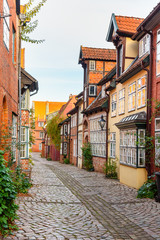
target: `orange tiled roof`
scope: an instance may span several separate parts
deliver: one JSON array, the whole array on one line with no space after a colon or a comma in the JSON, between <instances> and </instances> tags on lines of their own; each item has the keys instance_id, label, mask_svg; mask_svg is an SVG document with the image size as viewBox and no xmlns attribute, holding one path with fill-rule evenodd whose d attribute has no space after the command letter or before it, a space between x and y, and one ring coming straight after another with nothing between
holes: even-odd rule
<instances>
[{"instance_id":1,"label":"orange tiled roof","mask_svg":"<svg viewBox=\"0 0 160 240\"><path fill-rule=\"evenodd\" d=\"M108 97L107 96L102 98L101 97L101 92L94 101L88 106L86 110L84 110L84 113L90 113L95 111L96 110L102 110L102 106L108 99Z\"/></svg>"},{"instance_id":2,"label":"orange tiled roof","mask_svg":"<svg viewBox=\"0 0 160 240\"><path fill-rule=\"evenodd\" d=\"M108 60L116 61L116 51L115 49L111 49L97 48L85 47L81 46L82 55L82 59L91 59Z\"/></svg>"},{"instance_id":3,"label":"orange tiled roof","mask_svg":"<svg viewBox=\"0 0 160 240\"><path fill-rule=\"evenodd\" d=\"M125 16L115 16L118 27L118 30L122 32L126 32L135 33L137 28L141 23L144 19L142 18L131 17Z\"/></svg>"}]
</instances>

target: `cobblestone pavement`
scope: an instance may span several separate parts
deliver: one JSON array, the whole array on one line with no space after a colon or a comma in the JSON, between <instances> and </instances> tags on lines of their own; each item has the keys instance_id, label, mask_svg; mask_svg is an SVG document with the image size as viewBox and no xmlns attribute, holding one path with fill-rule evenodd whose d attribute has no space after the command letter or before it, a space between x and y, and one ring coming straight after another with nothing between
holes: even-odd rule
<instances>
[{"instance_id":1,"label":"cobblestone pavement","mask_svg":"<svg viewBox=\"0 0 160 240\"><path fill-rule=\"evenodd\" d=\"M49 162L45 159L40 158L38 154L34 153L33 158L35 163L32 174L33 186L29 191L30 195L27 197L20 197L18 200L19 208L18 212L19 218L16 222L20 229L12 236L4 238L6 239L23 240L27 239L31 240L35 239L60 240L72 240L76 239L81 240L95 240L104 239L109 240L113 239L117 240L126 239L126 240L133 239L146 240L155 239L160 240L160 204L153 200L143 199L136 199L137 191L119 183L118 181L106 179L103 174L81 170L71 165L60 164L59 162Z\"/></svg>"}]
</instances>

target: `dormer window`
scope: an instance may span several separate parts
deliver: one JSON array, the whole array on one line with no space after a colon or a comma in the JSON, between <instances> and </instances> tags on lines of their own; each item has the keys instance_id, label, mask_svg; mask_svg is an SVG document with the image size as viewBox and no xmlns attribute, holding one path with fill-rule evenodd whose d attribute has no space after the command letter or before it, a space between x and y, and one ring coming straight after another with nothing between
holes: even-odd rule
<instances>
[{"instance_id":1,"label":"dormer window","mask_svg":"<svg viewBox=\"0 0 160 240\"><path fill-rule=\"evenodd\" d=\"M95 69L95 61L89 61L89 70L94 71Z\"/></svg>"},{"instance_id":2,"label":"dormer window","mask_svg":"<svg viewBox=\"0 0 160 240\"><path fill-rule=\"evenodd\" d=\"M118 49L118 75L119 77L122 73L122 69L123 55L123 46L121 45Z\"/></svg>"},{"instance_id":3,"label":"dormer window","mask_svg":"<svg viewBox=\"0 0 160 240\"><path fill-rule=\"evenodd\" d=\"M96 96L96 92L97 88L96 85L89 85L89 96Z\"/></svg>"},{"instance_id":4,"label":"dormer window","mask_svg":"<svg viewBox=\"0 0 160 240\"><path fill-rule=\"evenodd\" d=\"M147 34L139 41L139 57L143 56L144 54L148 52L149 54L150 50L150 36L151 35Z\"/></svg>"}]
</instances>

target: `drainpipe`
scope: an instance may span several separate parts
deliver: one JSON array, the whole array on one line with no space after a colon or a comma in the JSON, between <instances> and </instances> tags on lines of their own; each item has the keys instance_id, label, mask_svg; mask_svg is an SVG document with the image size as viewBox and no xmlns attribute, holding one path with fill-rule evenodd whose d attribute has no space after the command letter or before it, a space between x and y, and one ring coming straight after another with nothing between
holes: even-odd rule
<instances>
[{"instance_id":1,"label":"drainpipe","mask_svg":"<svg viewBox=\"0 0 160 240\"><path fill-rule=\"evenodd\" d=\"M108 117L110 102L110 98L109 94L106 94L108 98L108 109L104 109L106 110L106 164L108 160Z\"/></svg>"},{"instance_id":2,"label":"drainpipe","mask_svg":"<svg viewBox=\"0 0 160 240\"><path fill-rule=\"evenodd\" d=\"M146 128L148 135L151 136L151 126L150 122L151 118L151 109L150 105L151 107L152 90L152 71L153 67L152 66L153 58L152 54L153 46L153 36L152 32L148 31L147 32L144 28L143 30L150 35L150 65L149 69L145 68L142 60L141 65L142 69L146 71L147 73L147 98L148 102L147 107L147 117L146 122L147 120ZM151 164L150 160L147 164L146 162L146 167L148 174L149 177L151 174ZM146 157L147 155L149 153L146 153Z\"/></svg>"},{"instance_id":3,"label":"drainpipe","mask_svg":"<svg viewBox=\"0 0 160 240\"><path fill-rule=\"evenodd\" d=\"M76 162L76 166L78 166L78 124L79 112L77 107L77 155Z\"/></svg>"}]
</instances>

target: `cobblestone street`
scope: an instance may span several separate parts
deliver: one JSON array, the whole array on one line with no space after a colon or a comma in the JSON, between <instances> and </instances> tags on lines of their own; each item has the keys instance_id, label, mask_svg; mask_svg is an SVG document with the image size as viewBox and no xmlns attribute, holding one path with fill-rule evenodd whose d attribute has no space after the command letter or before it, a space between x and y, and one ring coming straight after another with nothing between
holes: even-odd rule
<instances>
[{"instance_id":1,"label":"cobblestone street","mask_svg":"<svg viewBox=\"0 0 160 240\"><path fill-rule=\"evenodd\" d=\"M87 240L110 239L139 239L143 240L154 239L160 239L160 204L153 200L143 199L136 199L137 191L119 183L118 181L106 179L103 174L81 170L71 165L60 164L59 162L48 161L39 157L39 154L33 154L34 164L32 175L33 187L30 189L28 197L20 197L18 201L19 207L18 214L20 219L16 222L19 228L15 236L6 237L7 240L12 239L27 239L31 240L35 239L66 240L83 239Z\"/></svg>"}]
</instances>

